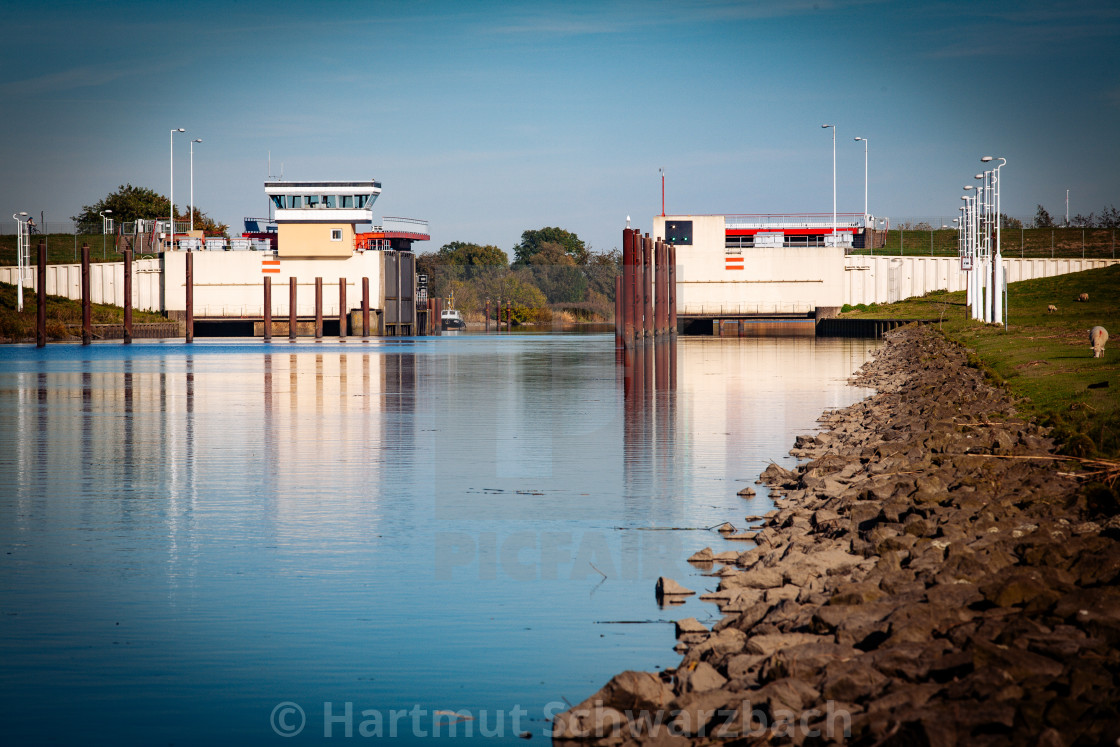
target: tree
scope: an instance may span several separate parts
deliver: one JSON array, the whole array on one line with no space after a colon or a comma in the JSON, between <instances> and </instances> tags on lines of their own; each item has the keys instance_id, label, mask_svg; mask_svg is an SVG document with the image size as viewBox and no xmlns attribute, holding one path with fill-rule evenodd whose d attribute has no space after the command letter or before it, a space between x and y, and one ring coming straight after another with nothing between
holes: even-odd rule
<instances>
[{"instance_id":1,"label":"tree","mask_svg":"<svg viewBox=\"0 0 1120 747\"><path fill-rule=\"evenodd\" d=\"M622 272L622 252L616 248L610 252L602 253L592 253L585 268L588 282L588 300L593 300L590 295L595 294L600 295L613 303L615 296L615 277Z\"/></svg>"},{"instance_id":2,"label":"tree","mask_svg":"<svg viewBox=\"0 0 1120 747\"><path fill-rule=\"evenodd\" d=\"M576 234L557 227L546 227L541 229L524 231L520 243L514 246L513 250L515 257L514 266L519 267L523 265L547 243L559 244L570 257L579 265L586 264L590 254L590 248Z\"/></svg>"},{"instance_id":3,"label":"tree","mask_svg":"<svg viewBox=\"0 0 1120 747\"><path fill-rule=\"evenodd\" d=\"M442 246L437 255L442 263L461 267L463 272L461 276L465 279L471 279L486 271L487 268L508 268L509 260L505 252L493 245L480 245L455 241Z\"/></svg>"},{"instance_id":4,"label":"tree","mask_svg":"<svg viewBox=\"0 0 1120 747\"><path fill-rule=\"evenodd\" d=\"M506 270L480 280L478 284L479 296L492 301L495 305L511 303L514 320L520 323L530 322L541 323L548 321L551 317L547 305L547 300L543 293L534 285L531 275L525 270L515 272Z\"/></svg>"},{"instance_id":5,"label":"tree","mask_svg":"<svg viewBox=\"0 0 1120 747\"><path fill-rule=\"evenodd\" d=\"M77 223L81 232L100 232L102 218L98 213L111 210L111 216L117 224L142 219L165 218L169 216L169 199L151 189L126 184L119 187L115 192L111 193L94 204L84 206L78 216L72 216L71 220ZM195 212L195 225L202 228L206 235L227 235L228 225L218 223L209 218L196 207ZM176 208L175 215L177 219L186 216Z\"/></svg>"},{"instance_id":6,"label":"tree","mask_svg":"<svg viewBox=\"0 0 1120 747\"><path fill-rule=\"evenodd\" d=\"M1034 221L1034 228L1050 228L1054 227L1054 222L1051 216L1045 208L1040 204L1038 204Z\"/></svg>"},{"instance_id":7,"label":"tree","mask_svg":"<svg viewBox=\"0 0 1120 747\"><path fill-rule=\"evenodd\" d=\"M1091 212L1087 217L1079 213L1071 220L1071 225L1074 227L1091 228L1096 225L1096 220L1095 215Z\"/></svg>"},{"instance_id":8,"label":"tree","mask_svg":"<svg viewBox=\"0 0 1120 747\"><path fill-rule=\"evenodd\" d=\"M1008 214L1000 213L1000 225L1006 229L1018 229L1023 228L1023 222L1017 218L1006 215Z\"/></svg>"},{"instance_id":9,"label":"tree","mask_svg":"<svg viewBox=\"0 0 1120 747\"><path fill-rule=\"evenodd\" d=\"M1114 206L1107 206L1102 208L1098 222L1099 227L1104 228L1115 228L1120 227L1120 211Z\"/></svg>"},{"instance_id":10,"label":"tree","mask_svg":"<svg viewBox=\"0 0 1120 747\"><path fill-rule=\"evenodd\" d=\"M540 245L539 249L525 260L522 269L528 272L534 283L544 294L549 303L578 302L583 300L587 289L587 280L581 268L560 243L546 242Z\"/></svg>"}]
</instances>

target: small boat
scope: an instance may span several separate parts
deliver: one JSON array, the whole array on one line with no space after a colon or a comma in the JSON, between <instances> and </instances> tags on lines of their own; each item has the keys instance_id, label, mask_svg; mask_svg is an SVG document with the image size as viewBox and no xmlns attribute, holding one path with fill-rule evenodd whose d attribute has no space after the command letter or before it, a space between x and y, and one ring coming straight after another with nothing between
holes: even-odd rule
<instances>
[{"instance_id":1,"label":"small boat","mask_svg":"<svg viewBox=\"0 0 1120 747\"><path fill-rule=\"evenodd\" d=\"M448 309L441 312L441 330L454 330L465 329L467 325L459 311L454 309Z\"/></svg>"}]
</instances>

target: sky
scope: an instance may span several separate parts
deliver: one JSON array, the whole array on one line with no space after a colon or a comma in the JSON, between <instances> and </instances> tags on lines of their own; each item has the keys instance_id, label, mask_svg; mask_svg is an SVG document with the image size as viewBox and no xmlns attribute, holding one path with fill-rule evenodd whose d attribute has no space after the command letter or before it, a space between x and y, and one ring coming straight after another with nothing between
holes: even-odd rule
<instances>
[{"instance_id":1,"label":"sky","mask_svg":"<svg viewBox=\"0 0 1120 747\"><path fill-rule=\"evenodd\" d=\"M838 211L863 212L864 146L855 136L868 137L869 211L897 222L913 218L951 220L984 155L1004 157L1002 206L1009 215L1030 218L1039 204L1061 217L1069 188L1071 217L1120 203L1120 7L1113 2L879 2L875 0L506 2L430 1L137 3L126 2L4 2L4 41L0 48L0 213L10 234L17 210L64 221L125 183L169 192L172 127L187 130L174 136L174 201L185 210L190 186L189 142L194 138L194 194L196 206L239 233L243 217L267 214L263 185L271 173L292 180L377 178L384 187L373 214L428 219L432 239L421 252L454 241L496 245L509 252L525 230L560 225L603 252L619 246L626 217L647 232L661 208L660 168L665 170L668 214L831 212L833 133L820 124L835 124Z\"/></svg>"}]
</instances>

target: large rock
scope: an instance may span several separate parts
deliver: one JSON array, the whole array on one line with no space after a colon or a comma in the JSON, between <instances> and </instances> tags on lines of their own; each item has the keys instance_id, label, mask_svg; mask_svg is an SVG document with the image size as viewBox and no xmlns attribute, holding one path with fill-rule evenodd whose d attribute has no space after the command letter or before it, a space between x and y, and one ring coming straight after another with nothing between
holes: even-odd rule
<instances>
[{"instance_id":1,"label":"large rock","mask_svg":"<svg viewBox=\"0 0 1120 747\"><path fill-rule=\"evenodd\" d=\"M695 592L686 588L670 578L664 577L659 577L656 583L655 591L658 597L662 597L685 596L695 594Z\"/></svg>"}]
</instances>

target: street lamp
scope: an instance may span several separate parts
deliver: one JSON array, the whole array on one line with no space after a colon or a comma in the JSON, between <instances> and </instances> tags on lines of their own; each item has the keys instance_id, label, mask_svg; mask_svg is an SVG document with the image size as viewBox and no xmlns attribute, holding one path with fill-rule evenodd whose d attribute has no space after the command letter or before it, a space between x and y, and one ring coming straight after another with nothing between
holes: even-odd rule
<instances>
[{"instance_id":1,"label":"street lamp","mask_svg":"<svg viewBox=\"0 0 1120 747\"><path fill-rule=\"evenodd\" d=\"M203 139L195 139L191 141L190 148L190 229L193 234L194 228L193 215L194 211L193 190L193 145L196 143L201 143Z\"/></svg>"},{"instance_id":2,"label":"street lamp","mask_svg":"<svg viewBox=\"0 0 1120 747\"><path fill-rule=\"evenodd\" d=\"M12 215L17 224L17 271L18 275L17 280L17 312L23 312L23 292L25 252L28 246L29 240L27 225L24 219L28 217L28 212L22 211Z\"/></svg>"},{"instance_id":3,"label":"street lamp","mask_svg":"<svg viewBox=\"0 0 1120 747\"><path fill-rule=\"evenodd\" d=\"M103 250L103 259L106 259L106 241L105 236L107 232L106 218L106 214L110 214L114 211L108 209L103 211L99 211L99 215L102 219Z\"/></svg>"},{"instance_id":4,"label":"street lamp","mask_svg":"<svg viewBox=\"0 0 1120 747\"><path fill-rule=\"evenodd\" d=\"M821 128L832 128L833 158L833 200L832 223L832 227L833 245L836 245L837 222L836 215L836 127L832 124L822 124Z\"/></svg>"},{"instance_id":5,"label":"street lamp","mask_svg":"<svg viewBox=\"0 0 1120 747\"><path fill-rule=\"evenodd\" d=\"M169 211L170 215L169 236L169 248L173 248L174 242L174 202L173 197L174 187L173 168L174 164L173 153L174 134L178 132L182 133L186 130L182 128L174 128L170 130L170 191L169 200L170 204Z\"/></svg>"},{"instance_id":6,"label":"street lamp","mask_svg":"<svg viewBox=\"0 0 1120 747\"><path fill-rule=\"evenodd\" d=\"M864 137L855 137L853 141L863 141L865 145L865 208L864 213L866 222L868 215L868 139Z\"/></svg>"},{"instance_id":7,"label":"street lamp","mask_svg":"<svg viewBox=\"0 0 1120 747\"><path fill-rule=\"evenodd\" d=\"M1002 219L1000 195L1001 191L1001 175L1000 170L1006 163L1006 158L998 157L1001 163L996 166L994 172L995 210L996 218L995 265L995 279L998 290L1004 287L1004 271L1002 265L1001 242L1001 227ZM1006 308L1002 301L1001 296L997 289L995 311L995 319L1000 322L1004 321L1004 315ZM988 163L995 159L991 156L983 156L980 161Z\"/></svg>"}]
</instances>

